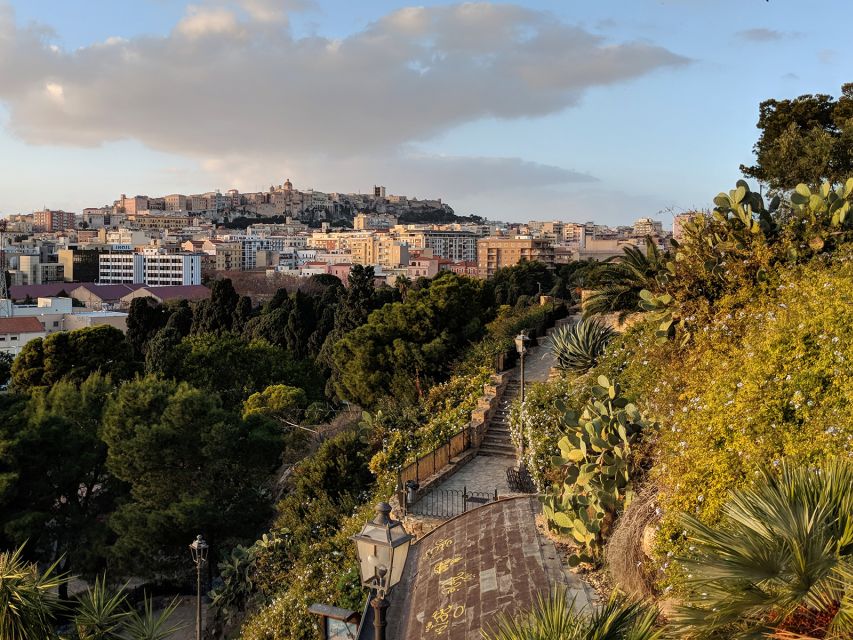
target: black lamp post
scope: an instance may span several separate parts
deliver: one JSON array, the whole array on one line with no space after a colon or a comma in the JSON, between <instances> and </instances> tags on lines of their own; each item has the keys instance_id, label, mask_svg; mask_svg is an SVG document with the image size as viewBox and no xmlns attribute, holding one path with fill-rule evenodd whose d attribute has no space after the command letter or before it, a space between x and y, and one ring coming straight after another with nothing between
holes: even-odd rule
<instances>
[{"instance_id":1,"label":"black lamp post","mask_svg":"<svg viewBox=\"0 0 853 640\"><path fill-rule=\"evenodd\" d=\"M201 604L201 570L207 559L208 545L200 534L199 534L192 544L189 545L193 561L195 563L197 572L197 591L196 614L196 639L201 640L202 625Z\"/></svg>"},{"instance_id":2,"label":"black lamp post","mask_svg":"<svg viewBox=\"0 0 853 640\"><path fill-rule=\"evenodd\" d=\"M389 604L385 596L401 579L409 549L413 537L406 532L401 522L390 519L391 507L387 502L381 502L376 507L376 515L373 520L365 525L360 533L351 537L355 542L359 561L362 585L374 589L376 594L371 602L374 612L375 640L385 640L386 612Z\"/></svg>"},{"instance_id":3,"label":"black lamp post","mask_svg":"<svg viewBox=\"0 0 853 640\"><path fill-rule=\"evenodd\" d=\"M520 356L520 396L522 404L525 398L525 382L524 359L525 355L527 352L527 343L531 340L523 331L514 339L517 351Z\"/></svg>"},{"instance_id":4,"label":"black lamp post","mask_svg":"<svg viewBox=\"0 0 853 640\"><path fill-rule=\"evenodd\" d=\"M524 362L527 351L527 344L530 339L523 331L514 339L517 351L520 357L520 393L522 426L523 424L525 393L525 375ZM524 450L525 448L523 426L520 440L519 459L518 466L520 471L524 466Z\"/></svg>"}]
</instances>

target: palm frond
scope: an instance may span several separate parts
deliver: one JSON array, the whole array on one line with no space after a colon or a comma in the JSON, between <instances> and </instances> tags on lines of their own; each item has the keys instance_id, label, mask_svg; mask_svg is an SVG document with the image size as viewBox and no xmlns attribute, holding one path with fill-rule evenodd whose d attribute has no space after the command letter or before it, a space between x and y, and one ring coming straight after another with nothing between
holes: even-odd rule
<instances>
[{"instance_id":1,"label":"palm frond","mask_svg":"<svg viewBox=\"0 0 853 640\"><path fill-rule=\"evenodd\" d=\"M711 527L686 514L681 518L695 553L678 559L688 575L687 583L694 593L692 605L679 608L672 620L682 629L699 637L712 637L724 632L732 638L764 637L773 634L801 634L820 633L820 637L841 639L853 618L853 582L850 570L853 524L853 499L849 488L853 485L853 462L841 458L829 460L817 468L784 464L778 476L766 469L754 487L734 492L724 507L720 525Z\"/></svg>"}]
</instances>

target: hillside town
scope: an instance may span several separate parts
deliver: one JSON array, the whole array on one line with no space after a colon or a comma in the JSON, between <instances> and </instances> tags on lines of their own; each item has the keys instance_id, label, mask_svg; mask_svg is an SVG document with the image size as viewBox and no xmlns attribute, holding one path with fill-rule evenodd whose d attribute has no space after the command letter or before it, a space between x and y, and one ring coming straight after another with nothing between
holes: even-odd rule
<instances>
[{"instance_id":1,"label":"hillside town","mask_svg":"<svg viewBox=\"0 0 853 640\"><path fill-rule=\"evenodd\" d=\"M188 196L173 194L158 198L121 196L109 207L84 209L81 213L50 209L8 217L2 239L2 268L8 272L8 295L0 309L0 349L16 355L27 340L54 332L103 324L124 328L127 309L134 298L145 296L159 302L176 299L202 299L210 293L205 283L242 272L261 280L285 276L302 279L326 273L346 282L353 265L372 266L377 284L393 286L401 279L431 278L444 271L482 278L493 276L499 269L523 262L541 262L550 268L583 260L607 260L622 255L625 247L634 246L645 252L645 239L650 236L661 251L667 250L672 234L664 231L662 222L646 217L637 219L633 226L609 227L592 222L534 221L512 224L480 220L439 223L398 223L401 215L418 218L418 212L439 210L456 217L442 200L419 201L402 196L386 196L385 187L376 187L371 196L331 194L296 190L288 180L268 192L241 194L232 189L223 197L219 192ZM348 225L345 217L336 218L341 226L320 218L338 216L342 206L356 211ZM678 239L685 214L674 219L674 235ZM239 218L247 226L237 229L228 222ZM282 221L251 221L281 217Z\"/></svg>"}]
</instances>

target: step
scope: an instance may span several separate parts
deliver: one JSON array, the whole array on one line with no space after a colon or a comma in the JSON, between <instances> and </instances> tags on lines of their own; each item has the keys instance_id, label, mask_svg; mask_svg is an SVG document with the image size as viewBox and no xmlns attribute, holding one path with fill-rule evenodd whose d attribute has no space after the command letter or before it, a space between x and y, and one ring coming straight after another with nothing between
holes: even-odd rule
<instances>
[{"instance_id":1,"label":"step","mask_svg":"<svg viewBox=\"0 0 853 640\"><path fill-rule=\"evenodd\" d=\"M514 447L510 438L501 438L497 437L493 438L485 437L483 443L492 445L496 445L510 447Z\"/></svg>"},{"instance_id":2,"label":"step","mask_svg":"<svg viewBox=\"0 0 853 640\"><path fill-rule=\"evenodd\" d=\"M484 445L479 448L479 455L494 457L503 457L508 459L515 460L516 456L516 452L514 449L510 450L507 450L503 448L493 448Z\"/></svg>"}]
</instances>

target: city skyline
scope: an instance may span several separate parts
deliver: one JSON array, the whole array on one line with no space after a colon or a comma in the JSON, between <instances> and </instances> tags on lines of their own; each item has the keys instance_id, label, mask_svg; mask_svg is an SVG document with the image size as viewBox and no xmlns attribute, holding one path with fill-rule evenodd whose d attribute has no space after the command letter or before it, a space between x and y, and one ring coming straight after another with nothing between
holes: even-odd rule
<instances>
[{"instance_id":1,"label":"city skyline","mask_svg":"<svg viewBox=\"0 0 853 640\"><path fill-rule=\"evenodd\" d=\"M383 183L390 193L444 200L459 213L504 220L556 219L624 224L645 215L671 222L669 211L708 207L716 190L730 188L739 176L738 164L751 162L759 102L807 93L839 93L852 54L830 47L843 36L844 20L814 21L814 15L838 15L843 2L707 2L695 0L603 3L595 7L534 1L513 4L365 3L283 0L212 0L192 3L143 0L118 4L95 0L74 6L49 0L0 2L0 214L27 212L43 207L76 211L109 203L119 194L191 193L233 188L248 192L289 177L304 190L358 192Z\"/></svg>"}]
</instances>

